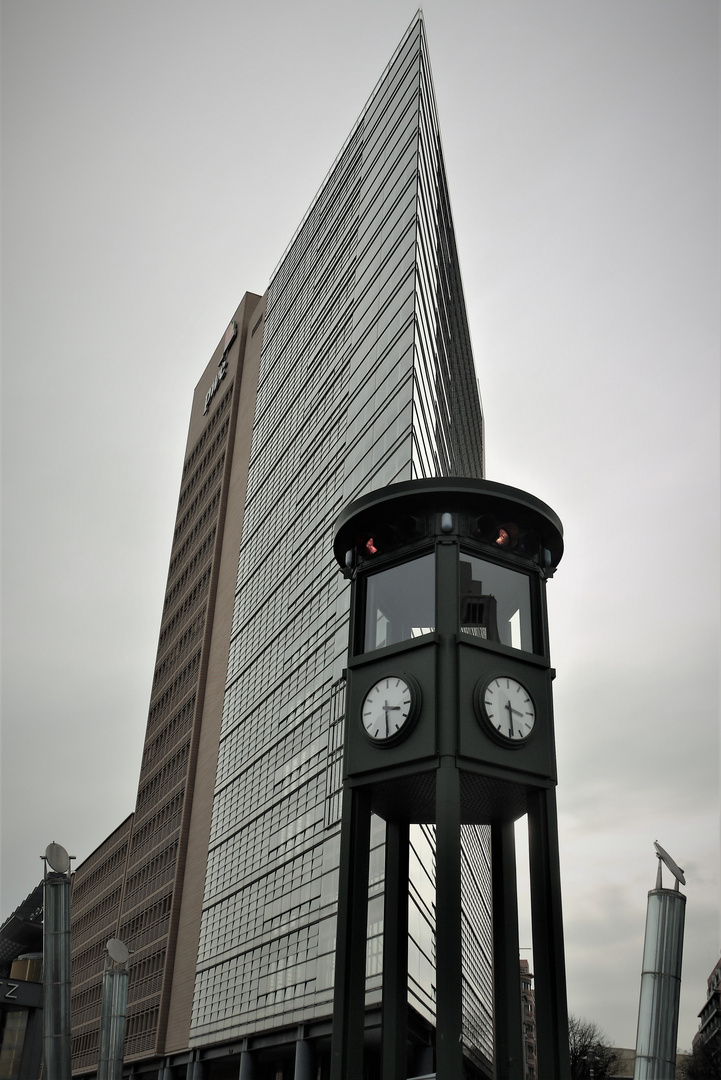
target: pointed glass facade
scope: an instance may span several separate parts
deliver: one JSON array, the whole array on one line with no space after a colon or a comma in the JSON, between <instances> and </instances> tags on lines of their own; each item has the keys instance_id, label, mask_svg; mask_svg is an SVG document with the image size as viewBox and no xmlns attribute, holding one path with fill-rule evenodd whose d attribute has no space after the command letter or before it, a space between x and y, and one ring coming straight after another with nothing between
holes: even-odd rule
<instances>
[{"instance_id":1,"label":"pointed glass facade","mask_svg":"<svg viewBox=\"0 0 721 1080\"><path fill-rule=\"evenodd\" d=\"M418 16L398 48L272 278L268 291L213 807L191 1028L191 1045L205 1045L330 1015L332 996L339 829L340 746L349 588L334 566L331 527L342 506L373 488L428 475L482 476L482 418L469 339L422 19ZM482 829L464 828L466 911L466 1042L491 1057L489 844ZM422 1016L433 1019L433 833L413 828L409 1001ZM376 821L371 866L370 934L382 934L383 822ZM369 941L367 1002L379 1000L381 938Z\"/></svg>"}]
</instances>

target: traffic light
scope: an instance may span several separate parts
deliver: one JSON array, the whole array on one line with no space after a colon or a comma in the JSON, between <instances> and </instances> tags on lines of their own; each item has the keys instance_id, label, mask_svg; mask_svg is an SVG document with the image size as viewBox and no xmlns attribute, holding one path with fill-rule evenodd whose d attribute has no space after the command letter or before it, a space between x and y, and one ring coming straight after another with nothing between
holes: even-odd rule
<instances>
[{"instance_id":1,"label":"traffic light","mask_svg":"<svg viewBox=\"0 0 721 1080\"><path fill-rule=\"evenodd\" d=\"M397 549L408 545L423 537L425 533L425 520L409 514L390 520L379 520L370 522L367 530L356 535L354 550L346 554L346 565L349 569L354 565L392 552Z\"/></svg>"},{"instance_id":2,"label":"traffic light","mask_svg":"<svg viewBox=\"0 0 721 1080\"><path fill-rule=\"evenodd\" d=\"M542 544L540 534L534 528L527 528L517 521L500 519L493 514L487 513L477 519L472 534L483 543L490 545L505 552L510 552L530 560L540 559Z\"/></svg>"}]
</instances>

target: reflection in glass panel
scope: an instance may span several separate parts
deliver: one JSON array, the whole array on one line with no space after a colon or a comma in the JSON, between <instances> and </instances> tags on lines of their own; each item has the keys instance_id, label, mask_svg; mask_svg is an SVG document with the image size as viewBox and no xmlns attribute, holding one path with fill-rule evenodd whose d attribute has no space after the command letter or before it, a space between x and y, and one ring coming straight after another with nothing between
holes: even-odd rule
<instances>
[{"instance_id":1,"label":"reflection in glass panel","mask_svg":"<svg viewBox=\"0 0 721 1080\"><path fill-rule=\"evenodd\" d=\"M491 641L498 642L524 651L533 652L530 586L530 580L526 574L462 553L460 561L460 630Z\"/></svg>"},{"instance_id":2,"label":"reflection in glass panel","mask_svg":"<svg viewBox=\"0 0 721 1080\"><path fill-rule=\"evenodd\" d=\"M371 575L367 579L366 590L365 625L361 651L368 651L401 642L435 630L435 591L434 554L425 556Z\"/></svg>"}]
</instances>

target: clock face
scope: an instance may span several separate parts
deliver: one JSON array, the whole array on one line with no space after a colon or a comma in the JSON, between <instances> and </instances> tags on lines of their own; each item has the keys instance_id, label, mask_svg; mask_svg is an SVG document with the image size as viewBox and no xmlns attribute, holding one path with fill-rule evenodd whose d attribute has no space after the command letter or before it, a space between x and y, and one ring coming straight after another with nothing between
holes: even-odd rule
<instances>
[{"instance_id":1,"label":"clock face","mask_svg":"<svg viewBox=\"0 0 721 1080\"><path fill-rule=\"evenodd\" d=\"M499 675L478 684L476 691L476 706L484 725L489 729L496 739L506 744L519 745L528 740L534 732L536 720L535 706L529 693L523 685L514 678Z\"/></svg>"},{"instance_id":2,"label":"clock face","mask_svg":"<svg viewBox=\"0 0 721 1080\"><path fill-rule=\"evenodd\" d=\"M420 692L411 677L406 675L402 676L390 675L378 680L366 693L361 709L361 719L363 728L367 736L374 742L381 744L387 744L406 734L415 718L420 698Z\"/></svg>"}]
</instances>

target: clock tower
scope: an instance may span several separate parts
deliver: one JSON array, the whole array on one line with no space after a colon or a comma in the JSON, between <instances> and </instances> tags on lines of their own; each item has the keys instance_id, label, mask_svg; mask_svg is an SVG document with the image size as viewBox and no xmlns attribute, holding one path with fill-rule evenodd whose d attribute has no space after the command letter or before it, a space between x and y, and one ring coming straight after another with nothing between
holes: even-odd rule
<instances>
[{"instance_id":1,"label":"clock tower","mask_svg":"<svg viewBox=\"0 0 721 1080\"><path fill-rule=\"evenodd\" d=\"M332 1080L362 1079L369 834L372 811L386 821L382 1056L384 1080L406 1078L408 831L411 822L436 825L436 1075L442 1080L462 1078L461 823L490 825L493 884L494 1055L497 1080L523 1080L523 1027L519 975L514 820L528 814L539 1075L565 1080L570 1077L555 795L556 773L550 661L545 589L563 553L562 526L552 509L527 492L479 479L439 478L397 484L366 495L345 509L335 525L334 552L342 572L352 581L344 754L344 784L332 1060Z\"/></svg>"}]
</instances>

